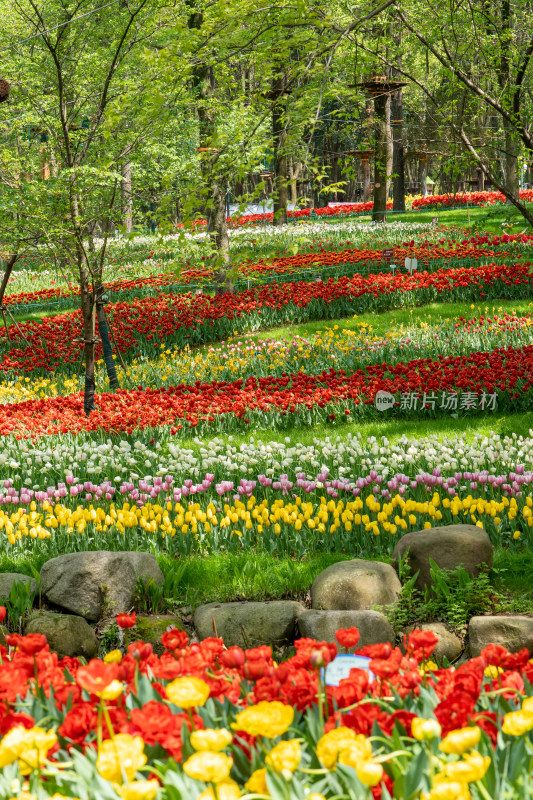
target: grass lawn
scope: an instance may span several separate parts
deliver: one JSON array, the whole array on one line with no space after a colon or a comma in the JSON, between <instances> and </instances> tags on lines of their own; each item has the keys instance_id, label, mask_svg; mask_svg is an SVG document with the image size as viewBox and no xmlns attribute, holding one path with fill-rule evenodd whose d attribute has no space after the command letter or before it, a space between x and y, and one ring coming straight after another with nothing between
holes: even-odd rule
<instances>
[{"instance_id":1,"label":"grass lawn","mask_svg":"<svg viewBox=\"0 0 533 800\"><path fill-rule=\"evenodd\" d=\"M518 233L525 229L528 233L533 229L514 206L498 205L483 208L460 206L456 208L448 208L432 209L425 211L409 211L402 213L387 212L387 222L397 221L413 223L420 222L431 222L437 216L440 224L455 225L466 228L478 229L482 232L488 232L496 234L504 232ZM371 221L371 213L358 216L361 221ZM502 224L508 225L512 224L512 228L502 230ZM331 218L332 223L335 218Z\"/></svg>"}]
</instances>

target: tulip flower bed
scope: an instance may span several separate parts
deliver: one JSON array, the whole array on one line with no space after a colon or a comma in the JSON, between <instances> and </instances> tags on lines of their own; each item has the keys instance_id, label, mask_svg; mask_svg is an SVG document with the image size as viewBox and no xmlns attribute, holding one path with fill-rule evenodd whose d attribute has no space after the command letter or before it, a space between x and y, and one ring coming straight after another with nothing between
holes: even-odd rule
<instances>
[{"instance_id":1,"label":"tulip flower bed","mask_svg":"<svg viewBox=\"0 0 533 800\"><path fill-rule=\"evenodd\" d=\"M334 369L315 375L299 373L278 378L250 378L229 382L196 383L163 389L118 390L114 394L103 393L97 398L97 410L84 417L82 394L11 404L0 408L0 435L15 433L25 437L62 433L77 433L82 430L120 433L170 424L172 434L188 432L192 427L211 432L240 430L251 424L252 429L308 425L350 417L362 418L376 413L373 405L377 391L389 392L395 398L394 407L399 414L426 413L430 416L459 408L465 413L489 410L527 410L531 408L533 365L533 344L518 348L498 348L491 352L480 351L459 357L448 356L435 359L418 359L404 363L372 365L349 374Z\"/></svg>"},{"instance_id":2,"label":"tulip flower bed","mask_svg":"<svg viewBox=\"0 0 533 800\"><path fill-rule=\"evenodd\" d=\"M201 381L231 381L239 378L272 376L279 377L304 370L308 374L317 374L333 366L350 372L359 367L382 362L391 363L420 357L431 358L448 355L466 355L476 351L508 346L519 347L533 343L533 317L529 315L503 314L499 317L494 308L494 317L470 318L459 318L438 324L430 324L420 319L418 326L391 325L385 336L372 335L373 331L368 323L350 320L347 327L337 324L308 337L296 335L287 339L234 339L203 352L196 349L161 346L160 355L150 359L136 358L129 362L125 377L131 385L156 389ZM51 396L74 394L80 388L77 380L58 372L52 377L5 381L0 387L0 402L16 402Z\"/></svg>"},{"instance_id":3,"label":"tulip flower bed","mask_svg":"<svg viewBox=\"0 0 533 800\"><path fill-rule=\"evenodd\" d=\"M462 497L474 488L484 492L501 486L501 494L490 494L491 500L520 493L522 483L533 470L533 431L527 436L474 435L471 440L457 434L441 439L435 435L418 438L400 437L396 442L384 437L363 438L360 432L346 432L346 439L325 437L307 445L299 442L249 440L236 446L231 435L225 441L215 437L204 440L195 438L184 444L170 436L168 428L161 428L156 439L149 430L97 443L91 433L81 432L75 437L47 436L34 441L9 436L3 437L0 455L2 506L7 507L29 506L33 500L75 504L118 500L117 490L128 501L186 502L186 497L199 501L210 487L212 498L248 494L250 482L256 481L252 492L262 499L297 492L313 498L325 490L328 496L339 487L327 482L339 479L348 492L371 483L372 492L387 497L384 492L405 486L406 498L415 497L412 481L421 483L422 495L440 486L453 489ZM404 475L398 487L387 485L393 475Z\"/></svg>"},{"instance_id":4,"label":"tulip flower bed","mask_svg":"<svg viewBox=\"0 0 533 800\"><path fill-rule=\"evenodd\" d=\"M483 527L496 545L503 546L515 540L527 545L533 537L533 517L531 491L533 472L500 476L479 472L477 481L459 478L424 475L413 481L403 474L396 474L381 487L383 478L376 473L358 479L355 488L345 479L326 480L318 484L300 474L295 484L282 475L277 492L273 481L259 475L258 481L242 480L235 496L233 482L224 480L213 492L213 475L207 475L201 483L173 488L171 475L157 483L121 484L118 497L128 496L129 502L114 502L116 490L110 481L98 487L91 483L61 485L51 493L24 489L19 495L8 487L0 497L0 505L17 505L17 511L0 510L0 529L5 536L4 545L12 553L43 553L50 557L90 546L96 549L164 551L173 555L260 551L301 559L310 551L348 553L360 558L391 552L403 533L441 525L467 523ZM54 498L55 493L67 503Z\"/></svg>"},{"instance_id":5,"label":"tulip flower bed","mask_svg":"<svg viewBox=\"0 0 533 800\"><path fill-rule=\"evenodd\" d=\"M495 192L483 191L477 192L461 192L453 194L430 195L413 200L412 206L413 210L461 206L462 205L477 206L495 205L493 204L505 203L506 199L504 195L498 191ZM533 201L533 190L528 190L519 191L520 199L527 202Z\"/></svg>"},{"instance_id":6,"label":"tulip flower bed","mask_svg":"<svg viewBox=\"0 0 533 800\"><path fill-rule=\"evenodd\" d=\"M287 800L339 798L349 800L521 800L532 793L533 668L527 649L512 654L499 645L488 645L479 656L456 667L440 667L430 660L438 639L432 632L414 631L405 638L403 651L388 644L366 645L355 652L362 658L336 685L329 685L327 667L337 656L337 645L305 638L295 641L296 655L276 664L268 646L245 650L226 646L215 637L190 645L184 632L172 629L163 635L164 655L155 656L150 645L139 641L83 666L76 658L57 659L40 634L9 635L1 648L3 709L0 748L0 796L40 800L80 797L89 800L166 800L236 800L241 797ZM336 631L338 645L353 651L360 639L356 627ZM135 625L135 616L118 615L118 625Z\"/></svg>"},{"instance_id":7,"label":"tulip flower bed","mask_svg":"<svg viewBox=\"0 0 533 800\"><path fill-rule=\"evenodd\" d=\"M370 310L375 311L431 302L470 302L482 298L485 303L494 298L523 298L531 296L533 277L529 265L520 264L513 267L492 265L467 269L440 270L434 273L424 272L412 275L371 275L366 278L359 276L311 284L303 282L264 286L233 295L218 297L188 295L138 299L129 304L117 303L111 307L110 314L118 347L122 353L153 355L161 342L180 346L210 342L227 337L235 332L312 319L330 319ZM13 342L4 339L4 354L0 364L0 371L6 373L43 373L58 370L68 372L75 371L79 359L80 345L75 342L81 331L81 312L74 312L22 323L21 329L31 344L12 347L20 341L19 330L12 324L9 329Z\"/></svg>"},{"instance_id":8,"label":"tulip flower bed","mask_svg":"<svg viewBox=\"0 0 533 800\"><path fill-rule=\"evenodd\" d=\"M293 280L315 280L321 278L378 273L391 274L389 264L382 260L382 251L359 250L326 251L288 256L264 263L244 264L236 268L234 278L237 285L244 289L247 283L278 283ZM178 275L168 272L107 283L106 290L113 299L116 295L127 300L144 293L154 294L166 291L186 291L190 285L212 289L215 272L213 268L184 269ZM456 248L442 247L429 244L421 247L400 247L395 249L395 260L401 269L406 258L416 257L420 267L427 271L441 270L447 266L468 267L498 258L505 259L506 251L497 251L468 244ZM73 286L64 287L59 286L32 292L7 294L3 302L15 310L30 306L34 309L47 307L51 301L67 300L72 304L79 302L79 289Z\"/></svg>"},{"instance_id":9,"label":"tulip flower bed","mask_svg":"<svg viewBox=\"0 0 533 800\"><path fill-rule=\"evenodd\" d=\"M513 261L518 255L531 258L531 236L524 234L464 237L464 230L419 224L393 223L384 228L345 221L332 224L316 223L265 229L252 233L243 229L233 233L231 244L234 281L245 289L248 283L316 278L342 274L364 273L389 270L382 260L382 249L392 248L397 269L402 269L405 257L416 257L420 265L435 269L446 266L470 266L496 257ZM156 292L171 285L173 291L185 291L187 286L209 288L213 280L213 266L216 256L204 234L186 238L182 235L112 240L109 244L109 254L105 268L105 280L108 291L117 298ZM22 259L10 279L6 303L16 310L56 309L77 302L78 287L43 262L37 272L32 262Z\"/></svg>"}]
</instances>

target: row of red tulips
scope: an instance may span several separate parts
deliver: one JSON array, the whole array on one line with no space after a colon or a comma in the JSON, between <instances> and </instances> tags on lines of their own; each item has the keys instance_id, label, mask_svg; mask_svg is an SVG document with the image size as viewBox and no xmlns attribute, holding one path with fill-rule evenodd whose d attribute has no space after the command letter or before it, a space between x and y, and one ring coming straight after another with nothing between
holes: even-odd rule
<instances>
[{"instance_id":1,"label":"row of red tulips","mask_svg":"<svg viewBox=\"0 0 533 800\"><path fill-rule=\"evenodd\" d=\"M435 207L443 207L467 205L477 205L479 206L492 205L499 203L504 203L506 200L505 196L499 191L478 191L474 192L461 192L453 194L430 195L415 199L412 204L413 210L420 209L425 209ZM533 190L521 190L519 193L520 200L533 201Z\"/></svg>"},{"instance_id":2,"label":"row of red tulips","mask_svg":"<svg viewBox=\"0 0 533 800\"><path fill-rule=\"evenodd\" d=\"M246 263L235 268L235 279L293 276L303 271L330 269L336 267L372 266L375 271L389 272L391 267L382 260L382 250L352 248L339 251L322 249L316 252L281 257L268 262ZM496 257L505 257L506 253L487 247L480 247L478 241L442 242L405 243L394 248L394 260L398 269L402 269L406 257L416 257L420 268L435 262L490 259ZM178 284L183 285L213 282L214 268L205 268L187 269L177 273L164 273L112 282L105 287L110 294L147 287L159 288ZM33 292L19 292L6 295L4 301L6 305L15 306L39 304L49 300L72 298L76 303L80 288L72 287L53 287Z\"/></svg>"},{"instance_id":3,"label":"row of red tulips","mask_svg":"<svg viewBox=\"0 0 533 800\"><path fill-rule=\"evenodd\" d=\"M87 418L83 415L83 402L81 394L4 405L0 407L0 436L12 433L24 436L97 430L113 432L131 432L135 429L170 425L173 434L197 427L225 431L242 428L249 424L256 428L300 424L311 425L317 422L373 414L375 394L381 390L395 395L397 411L409 414L430 413L450 413L442 401L444 393L475 393L476 397L486 397L481 408L490 407L488 395L496 395L498 410L531 408L533 393L533 344L520 348L501 348L490 352L480 351L459 357L448 356L435 359L418 359L403 363L371 365L350 374L333 369L314 376L299 373L278 378L251 378L230 382L197 383L162 389L121 390L112 394L104 393L97 398L97 410ZM400 402L402 398L416 396L417 402Z\"/></svg>"},{"instance_id":4,"label":"row of red tulips","mask_svg":"<svg viewBox=\"0 0 533 800\"><path fill-rule=\"evenodd\" d=\"M316 283L298 282L256 287L240 293L215 298L207 295L161 295L157 298L143 298L110 306L110 315L117 344L122 353L152 352L157 344L197 344L220 340L235 332L312 319L330 319L370 310L374 311L429 302L475 301L506 297L517 298L532 295L533 277L527 264L520 264L513 267L492 265L467 269L463 268L406 274L373 274L366 277L359 275ZM0 331L3 353L0 363L0 372L53 371L59 369L73 370L79 358L81 345L75 341L81 331L81 311L24 322L20 327L30 344L23 343L17 328L13 325L8 329L13 341L7 343L5 331Z\"/></svg>"}]
</instances>

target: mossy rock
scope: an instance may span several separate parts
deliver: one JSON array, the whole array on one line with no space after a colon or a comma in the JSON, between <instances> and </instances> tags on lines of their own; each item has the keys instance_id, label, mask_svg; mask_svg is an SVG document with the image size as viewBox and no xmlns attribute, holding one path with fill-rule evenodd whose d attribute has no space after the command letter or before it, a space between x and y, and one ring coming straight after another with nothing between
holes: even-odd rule
<instances>
[{"instance_id":1,"label":"mossy rock","mask_svg":"<svg viewBox=\"0 0 533 800\"><path fill-rule=\"evenodd\" d=\"M135 627L125 630L125 641L126 646L135 641L142 640L152 645L154 652L159 655L165 651L161 643L161 638L164 633L171 628L176 628L183 631L183 625L179 617L171 614L162 614L160 615L141 616L137 615Z\"/></svg>"},{"instance_id":2,"label":"mossy rock","mask_svg":"<svg viewBox=\"0 0 533 800\"><path fill-rule=\"evenodd\" d=\"M49 611L33 612L23 630L25 634L38 633L45 635L51 650L57 653L59 657L70 656L82 657L88 660L96 657L98 650L98 642L93 628L81 616L69 615Z\"/></svg>"}]
</instances>

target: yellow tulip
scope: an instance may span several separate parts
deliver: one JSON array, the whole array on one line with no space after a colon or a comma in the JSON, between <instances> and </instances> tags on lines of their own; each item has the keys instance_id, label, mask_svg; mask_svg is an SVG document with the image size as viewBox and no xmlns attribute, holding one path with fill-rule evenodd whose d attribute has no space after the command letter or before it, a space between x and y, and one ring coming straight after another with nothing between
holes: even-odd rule
<instances>
[{"instance_id":1,"label":"yellow tulip","mask_svg":"<svg viewBox=\"0 0 533 800\"><path fill-rule=\"evenodd\" d=\"M262 701L257 704L249 707L237 715L232 727L237 731L241 730L253 736L264 736L268 738L274 738L285 733L293 722L294 712L292 707L279 701Z\"/></svg>"},{"instance_id":2,"label":"yellow tulip","mask_svg":"<svg viewBox=\"0 0 533 800\"><path fill-rule=\"evenodd\" d=\"M204 729L195 731L190 734L190 741L193 748L198 751L204 751L208 750L214 752L222 750L230 744L233 738L231 732L226 729Z\"/></svg>"},{"instance_id":3,"label":"yellow tulip","mask_svg":"<svg viewBox=\"0 0 533 800\"><path fill-rule=\"evenodd\" d=\"M122 783L125 777L128 782L132 782L138 770L145 765L147 759L144 753L144 742L140 736L134 737L129 734L116 734L114 738L103 742L99 748L96 765L99 773L104 779L114 783Z\"/></svg>"},{"instance_id":4,"label":"yellow tulip","mask_svg":"<svg viewBox=\"0 0 533 800\"><path fill-rule=\"evenodd\" d=\"M208 751L201 751L193 754L183 765L184 772L191 778L208 783L218 783L228 778L233 762L232 758L223 753Z\"/></svg>"},{"instance_id":5,"label":"yellow tulip","mask_svg":"<svg viewBox=\"0 0 533 800\"><path fill-rule=\"evenodd\" d=\"M341 752L350 750L362 760L366 760L370 759L372 754L370 743L364 735L355 733L352 729L342 726L330 731L320 738L317 744L316 750L317 756L323 765L328 769L334 769Z\"/></svg>"},{"instance_id":6,"label":"yellow tulip","mask_svg":"<svg viewBox=\"0 0 533 800\"><path fill-rule=\"evenodd\" d=\"M185 709L204 705L208 698L210 693L209 686L202 680L193 676L186 676L177 678L165 687L168 699L178 707Z\"/></svg>"},{"instance_id":7,"label":"yellow tulip","mask_svg":"<svg viewBox=\"0 0 533 800\"><path fill-rule=\"evenodd\" d=\"M262 768L254 771L245 785L245 788L254 793L260 794L269 795L269 791L266 782L267 768Z\"/></svg>"},{"instance_id":8,"label":"yellow tulip","mask_svg":"<svg viewBox=\"0 0 533 800\"><path fill-rule=\"evenodd\" d=\"M117 649L111 651L104 656L104 663L120 663L123 657L121 651Z\"/></svg>"},{"instance_id":9,"label":"yellow tulip","mask_svg":"<svg viewBox=\"0 0 533 800\"><path fill-rule=\"evenodd\" d=\"M444 774L451 780L466 783L482 780L490 765L492 759L488 756L483 757L477 750L470 753L465 753L463 760L447 764L444 770Z\"/></svg>"},{"instance_id":10,"label":"yellow tulip","mask_svg":"<svg viewBox=\"0 0 533 800\"><path fill-rule=\"evenodd\" d=\"M224 800L237 800L240 798L241 794L238 784L231 780L224 780L217 784L216 789L216 797L212 787L209 787L198 795L197 800Z\"/></svg>"},{"instance_id":11,"label":"yellow tulip","mask_svg":"<svg viewBox=\"0 0 533 800\"><path fill-rule=\"evenodd\" d=\"M113 787L118 795L124 800L154 800L155 797L159 788L159 784L157 780L141 780L122 785L114 784Z\"/></svg>"},{"instance_id":12,"label":"yellow tulip","mask_svg":"<svg viewBox=\"0 0 533 800\"><path fill-rule=\"evenodd\" d=\"M298 740L282 741L272 749L265 759L265 763L279 773L283 770L294 772L299 765L301 758L301 748Z\"/></svg>"},{"instance_id":13,"label":"yellow tulip","mask_svg":"<svg viewBox=\"0 0 533 800\"><path fill-rule=\"evenodd\" d=\"M450 754L461 755L468 750L470 750L479 744L481 733L480 727L467 727L451 731L443 740L438 747L445 753Z\"/></svg>"},{"instance_id":14,"label":"yellow tulip","mask_svg":"<svg viewBox=\"0 0 533 800\"><path fill-rule=\"evenodd\" d=\"M510 712L505 715L502 727L503 733L514 736L521 736L525 733L533 729L533 711L521 710L520 711Z\"/></svg>"},{"instance_id":15,"label":"yellow tulip","mask_svg":"<svg viewBox=\"0 0 533 800\"><path fill-rule=\"evenodd\" d=\"M411 727L413 737L419 741L425 741L440 737L442 729L440 725L436 719L428 719L417 717L412 720Z\"/></svg>"}]
</instances>

